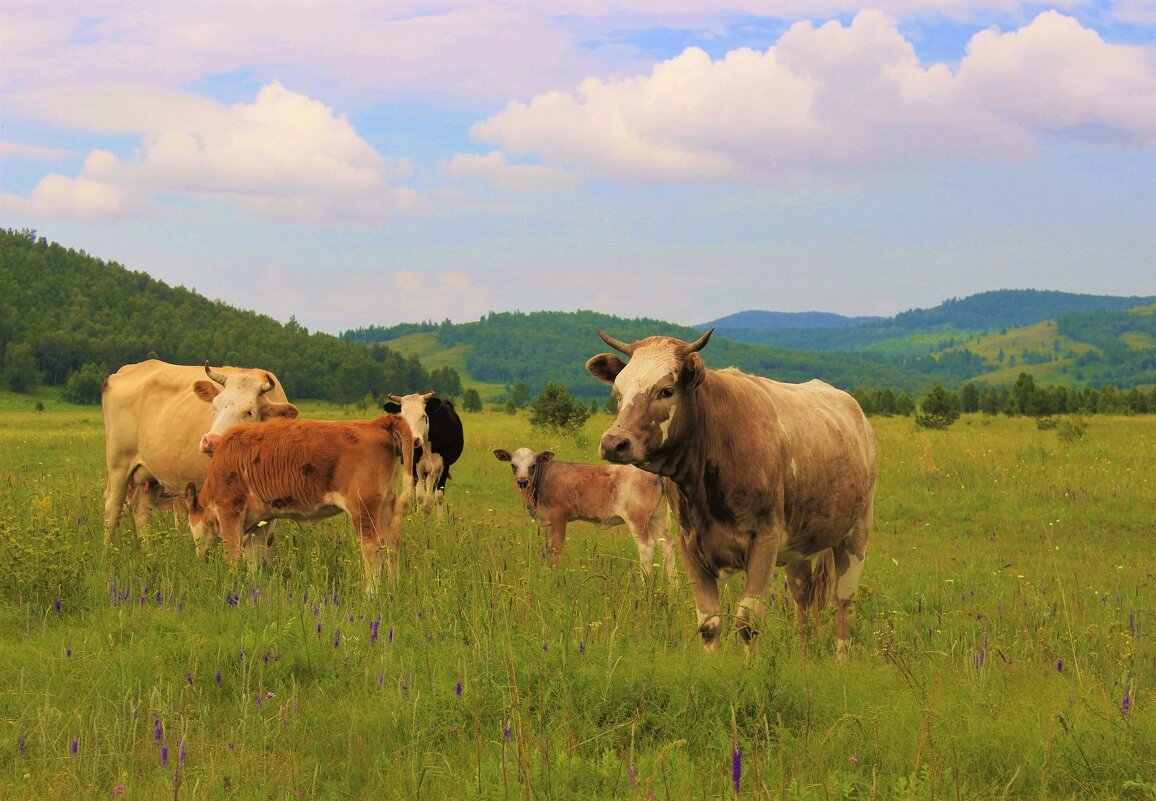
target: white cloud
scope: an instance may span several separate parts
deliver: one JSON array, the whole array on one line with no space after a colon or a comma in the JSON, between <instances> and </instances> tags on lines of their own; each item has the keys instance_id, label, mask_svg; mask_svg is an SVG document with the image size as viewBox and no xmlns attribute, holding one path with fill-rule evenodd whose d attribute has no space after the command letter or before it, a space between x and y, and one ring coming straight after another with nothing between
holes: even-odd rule
<instances>
[{"instance_id":1,"label":"white cloud","mask_svg":"<svg viewBox=\"0 0 1156 801\"><path fill-rule=\"evenodd\" d=\"M135 126L142 137L140 147L124 160L102 151L94 151L76 181L53 175L34 191L31 200L44 214L88 216L98 206L105 217L132 210L129 205L113 201L130 194L162 194L222 198L257 214L282 219L329 220L379 220L394 210L422 210L426 201L412 189L389 186L388 178L408 174L409 162L387 162L360 136L346 118L324 104L274 82L261 89L252 103L238 103L228 107L195 97L166 94L158 105L151 93L135 98L115 90L121 126ZM52 111L59 119L100 128L98 104L57 104ZM95 188L91 180L99 175L103 183Z\"/></svg>"},{"instance_id":2,"label":"white cloud","mask_svg":"<svg viewBox=\"0 0 1156 801\"><path fill-rule=\"evenodd\" d=\"M0 157L9 158L42 159L50 159L69 158L77 155L71 151L59 148L54 148L11 141L0 140Z\"/></svg>"},{"instance_id":3,"label":"white cloud","mask_svg":"<svg viewBox=\"0 0 1156 801\"><path fill-rule=\"evenodd\" d=\"M565 170L541 165L510 163L505 154L499 151L493 151L485 155L467 154L456 154L450 159L439 162L438 168L443 174L459 178L479 178L490 182L499 189L509 192L529 191L534 192L573 188L578 182L577 176Z\"/></svg>"},{"instance_id":4,"label":"white cloud","mask_svg":"<svg viewBox=\"0 0 1156 801\"><path fill-rule=\"evenodd\" d=\"M925 164L960 159L999 159L1031 153L1041 133L1063 133L1149 146L1156 130L1156 77L1144 49L1104 43L1097 34L1052 11L1018 31L1005 34L989 31L976 36L957 74L941 63L924 67L893 21L877 11L863 11L849 25L796 23L765 53L740 48L715 61L696 47L655 66L648 75L624 79L586 79L572 92L547 92L526 103L517 102L472 128L474 136L518 156L533 156L550 166L573 168L585 174L651 180L713 179L771 181L789 179L809 171L860 169L893 164Z\"/></svg>"}]
</instances>

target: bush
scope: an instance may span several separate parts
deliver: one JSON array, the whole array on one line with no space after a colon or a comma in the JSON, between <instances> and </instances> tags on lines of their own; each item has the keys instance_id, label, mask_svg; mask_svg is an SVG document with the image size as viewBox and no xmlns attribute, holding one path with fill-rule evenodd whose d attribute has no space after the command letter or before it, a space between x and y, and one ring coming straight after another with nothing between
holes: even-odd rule
<instances>
[{"instance_id":1,"label":"bush","mask_svg":"<svg viewBox=\"0 0 1156 801\"><path fill-rule=\"evenodd\" d=\"M1061 442L1070 444L1080 440L1085 434L1087 426L1087 422L1081 416L1075 416L1067 417L1060 421L1057 427L1057 435Z\"/></svg>"},{"instance_id":2,"label":"bush","mask_svg":"<svg viewBox=\"0 0 1156 801\"><path fill-rule=\"evenodd\" d=\"M916 414L915 419L917 426L934 429L946 429L959 418L958 397L949 392L940 385L936 385L921 404L922 414Z\"/></svg>"},{"instance_id":3,"label":"bush","mask_svg":"<svg viewBox=\"0 0 1156 801\"><path fill-rule=\"evenodd\" d=\"M471 412L479 412L483 410L483 405L478 392L474 388L465 390L462 403L464 411Z\"/></svg>"},{"instance_id":4,"label":"bush","mask_svg":"<svg viewBox=\"0 0 1156 801\"><path fill-rule=\"evenodd\" d=\"M549 381L541 394L531 403L531 426L548 429L554 431L575 432L583 426L590 415L590 409L582 402L576 399L563 387Z\"/></svg>"}]
</instances>

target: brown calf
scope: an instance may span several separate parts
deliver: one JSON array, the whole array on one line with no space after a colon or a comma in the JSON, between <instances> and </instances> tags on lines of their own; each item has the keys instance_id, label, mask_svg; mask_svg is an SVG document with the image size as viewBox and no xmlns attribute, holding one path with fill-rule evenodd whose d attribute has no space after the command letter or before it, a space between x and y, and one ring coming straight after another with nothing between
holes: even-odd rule
<instances>
[{"instance_id":1,"label":"brown calf","mask_svg":"<svg viewBox=\"0 0 1156 801\"><path fill-rule=\"evenodd\" d=\"M511 464L515 484L532 518L548 531L548 544L554 567L560 564L567 523L575 520L593 523L604 529L615 525L626 524L637 543L643 576L650 574L656 541L662 547L667 575L673 579L676 573L672 541L668 532L668 515L664 497L662 479L630 466L578 464L554 460L554 452L546 451L539 454L528 448L521 448L512 453L500 448L492 451L497 459Z\"/></svg>"},{"instance_id":2,"label":"brown calf","mask_svg":"<svg viewBox=\"0 0 1156 801\"><path fill-rule=\"evenodd\" d=\"M240 554L242 535L254 529L263 521L281 517L309 523L347 511L360 541L368 595L375 595L382 564L380 549L387 549L391 574L397 576L402 518L411 498L412 484L402 466L413 461L413 438L405 421L396 415L384 415L374 420L353 421L277 420L259 425L241 425L227 431L215 448L209 471L199 495L191 481L186 488L190 524L199 554L203 554L219 535L223 539L227 559L234 562Z\"/></svg>"}]
</instances>

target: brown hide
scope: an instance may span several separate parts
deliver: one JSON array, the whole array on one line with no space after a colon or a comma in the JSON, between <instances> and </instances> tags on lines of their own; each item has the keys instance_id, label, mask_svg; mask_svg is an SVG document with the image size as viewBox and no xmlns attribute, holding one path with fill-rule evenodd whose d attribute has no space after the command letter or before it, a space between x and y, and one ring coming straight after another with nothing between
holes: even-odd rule
<instances>
[{"instance_id":1,"label":"brown hide","mask_svg":"<svg viewBox=\"0 0 1156 801\"><path fill-rule=\"evenodd\" d=\"M807 607L817 615L832 582L838 582L839 654L844 656L847 646L845 616L859 578L871 521L876 475L876 444L870 425L852 396L819 381L791 385L733 370L708 370L690 345L667 337L653 337L628 346L629 364L609 353L594 357L586 365L593 375L613 385L620 399L619 414L600 442L603 459L631 463L671 479L677 489L684 564L694 584L700 625L706 645L713 646L719 627L718 579L734 571L746 571L747 584L739 604L739 629L747 638L753 635L751 613L761 614L775 564L787 565L788 584L795 597L800 622Z\"/></svg>"},{"instance_id":2,"label":"brown hide","mask_svg":"<svg viewBox=\"0 0 1156 801\"><path fill-rule=\"evenodd\" d=\"M649 575L656 543L662 547L668 576L675 576L675 566L662 479L628 465L589 465L555 460L551 451L536 454L528 448L520 448L512 454L502 449L494 450L495 458L512 463L515 484L531 516L548 531L548 542L554 566L560 565L567 524L576 521L592 523L603 529L626 523L639 549L641 570Z\"/></svg>"},{"instance_id":3,"label":"brown hide","mask_svg":"<svg viewBox=\"0 0 1156 801\"><path fill-rule=\"evenodd\" d=\"M403 465L413 462L413 438L405 421L397 415L384 415L374 420L352 421L277 420L259 425L240 425L227 432L218 445L199 497L191 483L186 490L190 508L190 524L202 554L218 535L224 540L227 558L234 562L240 554L241 535L267 519L283 518L312 522L345 511L350 515L361 544L369 595L375 592L381 565L379 550L388 548L392 574L396 575L402 518L413 489Z\"/></svg>"}]
</instances>

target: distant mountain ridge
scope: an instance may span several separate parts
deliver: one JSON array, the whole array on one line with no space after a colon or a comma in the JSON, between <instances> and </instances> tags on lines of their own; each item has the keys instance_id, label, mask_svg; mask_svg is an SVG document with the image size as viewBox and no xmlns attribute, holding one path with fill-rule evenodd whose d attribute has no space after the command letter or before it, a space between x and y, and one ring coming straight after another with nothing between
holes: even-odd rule
<instances>
[{"instance_id":1,"label":"distant mountain ridge","mask_svg":"<svg viewBox=\"0 0 1156 801\"><path fill-rule=\"evenodd\" d=\"M740 341L791 349L834 351L859 351L881 342L921 333L961 332L972 333L1030 325L1073 313L1097 311L1119 311L1156 302L1156 296L1123 296L1089 295L1047 290L1015 290L1006 289L985 292L959 299L952 298L931 309L912 309L891 317L838 326L815 325L783 326L783 313L761 312L746 312L699 326L703 329L716 325L718 334ZM744 324L730 324L729 320L737 315ZM841 318L850 321L863 318Z\"/></svg>"},{"instance_id":2,"label":"distant mountain ridge","mask_svg":"<svg viewBox=\"0 0 1156 801\"><path fill-rule=\"evenodd\" d=\"M848 317L834 313L817 311L799 312L785 312L754 310L749 310L728 315L718 319L700 324L696 328L716 328L722 331L733 329L777 329L800 328L838 328L879 321L885 318L873 316Z\"/></svg>"}]
</instances>

